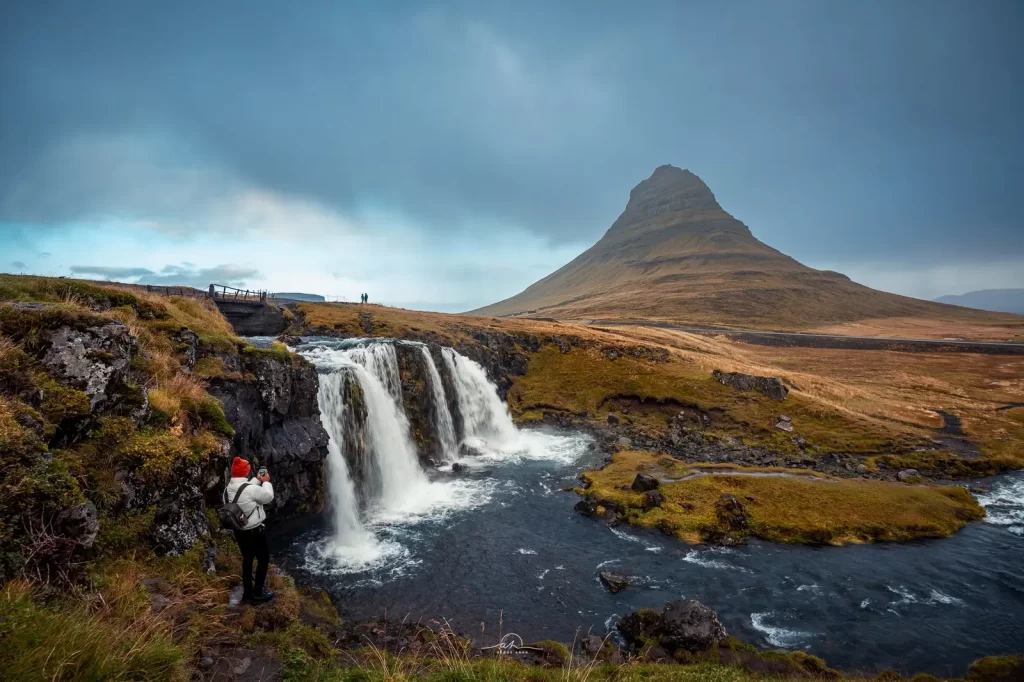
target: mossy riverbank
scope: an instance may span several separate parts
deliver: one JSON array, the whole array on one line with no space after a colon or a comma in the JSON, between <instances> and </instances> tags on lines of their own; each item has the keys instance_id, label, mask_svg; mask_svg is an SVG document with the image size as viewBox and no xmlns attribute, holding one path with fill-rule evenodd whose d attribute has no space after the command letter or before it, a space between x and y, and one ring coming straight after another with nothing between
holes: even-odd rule
<instances>
[{"instance_id":1,"label":"mossy riverbank","mask_svg":"<svg viewBox=\"0 0 1024 682\"><path fill-rule=\"evenodd\" d=\"M969 522L983 517L985 512L966 489L955 486L917 485L862 479L836 479L818 475L798 474L784 469L729 466L695 466L652 453L627 451L616 453L606 467L583 474L587 486L579 492L594 502L598 515L611 511L618 520L640 527L656 529L691 542L700 542L755 537L770 541L809 544L840 544L853 542L894 541L951 535ZM650 476L660 482L656 489L663 500L654 506L650 496L630 488L638 473ZM734 513L735 522L723 517L719 502L724 496L733 496L742 508L742 514Z\"/></svg>"}]
</instances>

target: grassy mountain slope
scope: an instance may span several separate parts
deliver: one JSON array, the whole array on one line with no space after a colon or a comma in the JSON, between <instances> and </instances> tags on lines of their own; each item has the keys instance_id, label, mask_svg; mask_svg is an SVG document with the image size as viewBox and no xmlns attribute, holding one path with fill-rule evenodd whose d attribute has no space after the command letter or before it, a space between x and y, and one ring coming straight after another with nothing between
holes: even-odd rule
<instances>
[{"instance_id":1,"label":"grassy mountain slope","mask_svg":"<svg viewBox=\"0 0 1024 682\"><path fill-rule=\"evenodd\" d=\"M796 330L869 318L930 317L979 322L1001 316L877 291L854 282L840 273L811 269L756 239L747 227L724 210L705 183L690 171L663 165L631 191L628 205L601 240L570 263L511 298L472 312L497 316L530 315L566 319L617 318L668 321L692 324Z\"/></svg>"}]
</instances>

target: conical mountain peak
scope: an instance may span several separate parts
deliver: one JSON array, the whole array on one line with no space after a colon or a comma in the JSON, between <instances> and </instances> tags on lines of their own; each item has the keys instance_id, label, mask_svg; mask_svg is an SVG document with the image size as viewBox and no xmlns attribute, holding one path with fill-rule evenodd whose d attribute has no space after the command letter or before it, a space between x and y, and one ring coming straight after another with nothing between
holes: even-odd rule
<instances>
[{"instance_id":1,"label":"conical mountain peak","mask_svg":"<svg viewBox=\"0 0 1024 682\"><path fill-rule=\"evenodd\" d=\"M695 174L688 170L669 165L664 165L659 167L647 178L633 188L625 210L612 227L613 230L657 218L665 214L680 213L699 214L722 210L709 187Z\"/></svg>"}]
</instances>

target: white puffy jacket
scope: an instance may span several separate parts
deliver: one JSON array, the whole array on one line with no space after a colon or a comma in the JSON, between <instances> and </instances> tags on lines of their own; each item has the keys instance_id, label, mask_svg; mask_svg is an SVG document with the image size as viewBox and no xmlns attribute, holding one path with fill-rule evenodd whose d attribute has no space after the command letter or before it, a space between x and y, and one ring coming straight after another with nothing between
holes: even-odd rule
<instances>
[{"instance_id":1,"label":"white puffy jacket","mask_svg":"<svg viewBox=\"0 0 1024 682\"><path fill-rule=\"evenodd\" d=\"M250 484L242 491L237 503L249 519L244 528L246 530L258 527L266 520L266 513L263 506L273 500L274 494L272 485L269 481L261 483L257 478L250 479L243 477L232 477L226 487L224 497L225 502L231 502L240 486L246 483Z\"/></svg>"}]
</instances>

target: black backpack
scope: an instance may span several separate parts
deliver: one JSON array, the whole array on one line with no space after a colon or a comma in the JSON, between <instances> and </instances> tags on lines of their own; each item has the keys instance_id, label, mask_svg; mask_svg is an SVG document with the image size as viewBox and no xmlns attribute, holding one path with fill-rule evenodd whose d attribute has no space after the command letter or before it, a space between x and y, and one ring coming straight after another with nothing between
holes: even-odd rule
<instances>
[{"instance_id":1,"label":"black backpack","mask_svg":"<svg viewBox=\"0 0 1024 682\"><path fill-rule=\"evenodd\" d=\"M243 490L250 483L244 483L237 490L231 503L226 501L226 490L225 493L225 504L218 509L218 517L221 523L222 527L228 530L243 530L248 521L251 513L247 516L237 503Z\"/></svg>"}]
</instances>

